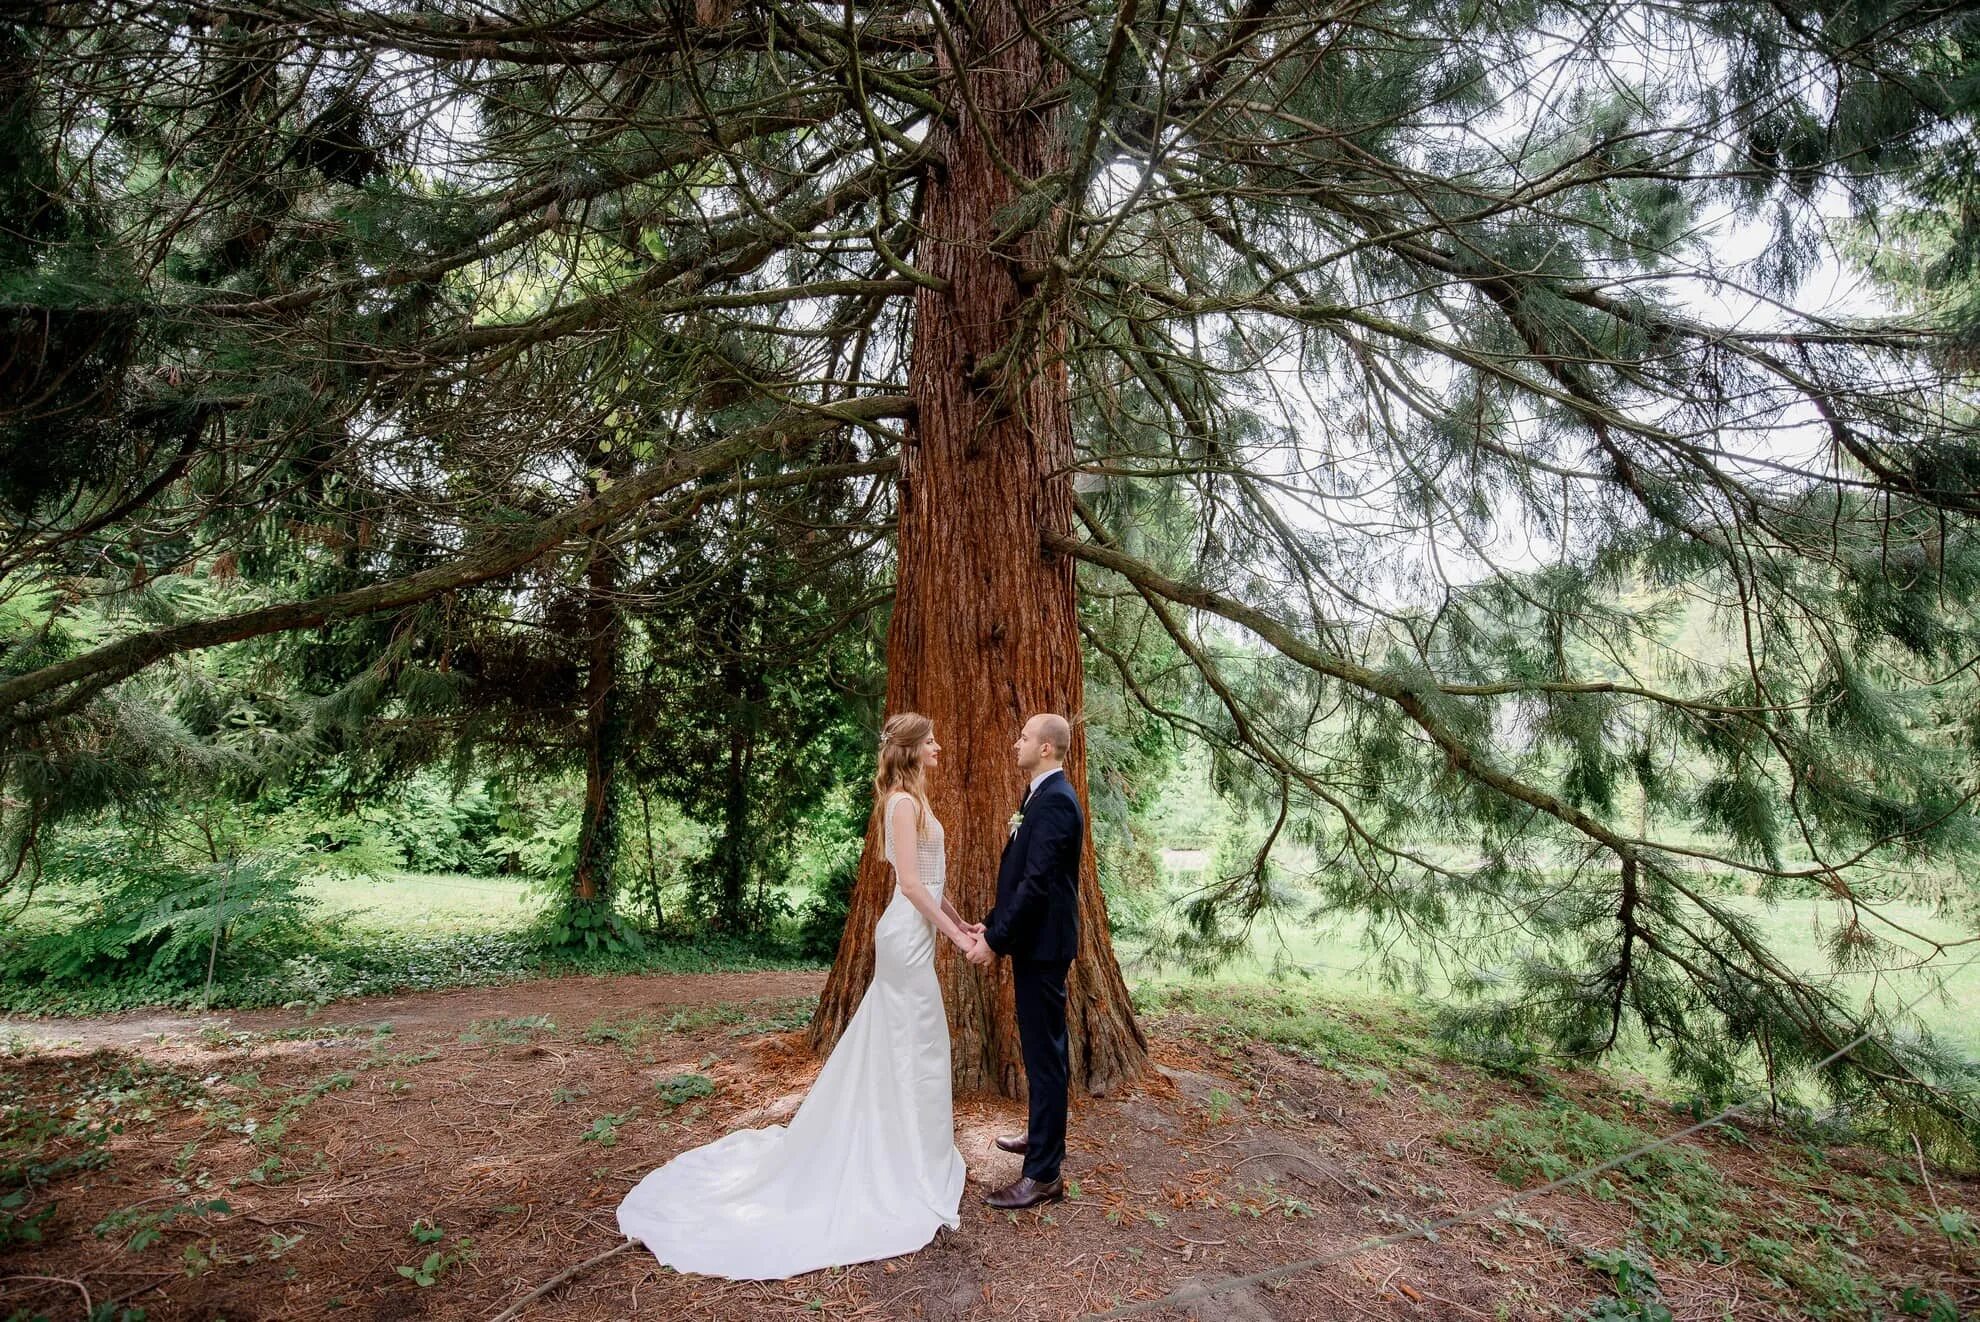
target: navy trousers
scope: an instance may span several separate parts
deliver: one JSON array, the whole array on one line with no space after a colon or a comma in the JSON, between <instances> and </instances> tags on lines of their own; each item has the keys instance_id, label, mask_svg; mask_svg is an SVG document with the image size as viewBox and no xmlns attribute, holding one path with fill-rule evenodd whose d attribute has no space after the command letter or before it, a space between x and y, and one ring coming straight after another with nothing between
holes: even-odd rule
<instances>
[{"instance_id":1,"label":"navy trousers","mask_svg":"<svg viewBox=\"0 0 1980 1322\"><path fill-rule=\"evenodd\" d=\"M1058 1179L1065 1151L1070 1067L1066 1020L1066 979L1070 961L1033 961L1012 959L1016 1017L1026 1075L1029 1106L1028 1142L1023 1175L1042 1182Z\"/></svg>"}]
</instances>

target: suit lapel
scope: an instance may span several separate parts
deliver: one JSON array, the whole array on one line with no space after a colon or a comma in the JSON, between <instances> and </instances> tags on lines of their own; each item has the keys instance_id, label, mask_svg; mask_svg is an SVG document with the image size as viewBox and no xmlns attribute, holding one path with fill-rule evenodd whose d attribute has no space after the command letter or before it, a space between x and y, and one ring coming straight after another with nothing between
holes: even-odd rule
<instances>
[{"instance_id":1,"label":"suit lapel","mask_svg":"<svg viewBox=\"0 0 1980 1322\"><path fill-rule=\"evenodd\" d=\"M1018 812L1021 820L1032 802L1054 787L1055 783L1065 781L1063 769L1059 769L1051 773L1033 789L1028 787L1026 794L1022 800ZM1017 830L1008 834L1002 853L1007 855L1018 839L1027 829L1026 823L1022 819Z\"/></svg>"}]
</instances>

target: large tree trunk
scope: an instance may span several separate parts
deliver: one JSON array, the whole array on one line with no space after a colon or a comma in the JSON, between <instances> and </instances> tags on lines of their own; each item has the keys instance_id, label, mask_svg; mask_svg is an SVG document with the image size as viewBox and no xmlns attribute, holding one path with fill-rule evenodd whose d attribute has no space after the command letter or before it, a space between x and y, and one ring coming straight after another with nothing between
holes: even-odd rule
<instances>
[{"instance_id":1,"label":"large tree trunk","mask_svg":"<svg viewBox=\"0 0 1980 1322\"><path fill-rule=\"evenodd\" d=\"M980 919L994 903L998 858L1024 787L1011 746L1028 714L1057 710L1075 723L1067 773L1085 800L1082 674L1073 563L1040 553L1041 533L1070 531L1072 440L1060 308L1049 304L1022 317L1021 273L1046 266L1053 215L1013 242L992 244L1022 194L996 163L998 156L1027 179L1044 179L1068 164L1054 110L1055 92L1038 44L1026 38L1011 0L972 9L975 31L961 30L969 96L954 95L960 127L939 129L945 162L924 183L916 261L949 287L918 292L910 395L916 410L902 456L897 590L888 643L887 713L913 709L931 716L944 749L931 798L948 834L948 895L965 919ZM1074 1082L1097 1094L1142 1072L1146 1052L1113 951L1089 837L1081 863L1079 952L1069 979L1068 1017ZM1007 961L979 972L941 942L936 967L949 1014L956 1087L1021 1097L1024 1085ZM871 980L874 924L892 892L876 814L871 820L847 925L810 1034L820 1051L835 1043ZM1029 322L1026 352L1002 358Z\"/></svg>"}]
</instances>

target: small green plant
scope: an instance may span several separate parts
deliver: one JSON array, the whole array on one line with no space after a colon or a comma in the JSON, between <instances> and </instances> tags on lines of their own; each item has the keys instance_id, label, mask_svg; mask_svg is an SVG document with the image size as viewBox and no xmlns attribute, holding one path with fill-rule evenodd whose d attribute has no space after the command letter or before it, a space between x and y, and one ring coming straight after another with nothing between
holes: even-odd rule
<instances>
[{"instance_id":1,"label":"small green plant","mask_svg":"<svg viewBox=\"0 0 1980 1322\"><path fill-rule=\"evenodd\" d=\"M1604 1251L1589 1249L1581 1254L1585 1263L1611 1279L1615 1293L1588 1306L1580 1316L1580 1322L1673 1322L1673 1315L1663 1303L1655 1275L1645 1258L1630 1249Z\"/></svg>"},{"instance_id":2,"label":"small green plant","mask_svg":"<svg viewBox=\"0 0 1980 1322\"><path fill-rule=\"evenodd\" d=\"M1670 1310L1659 1302L1609 1297L1591 1303L1577 1317L1575 1322L1674 1322L1674 1317Z\"/></svg>"},{"instance_id":3,"label":"small green plant","mask_svg":"<svg viewBox=\"0 0 1980 1322\"><path fill-rule=\"evenodd\" d=\"M485 1042L506 1045L517 1045L525 1042L532 1036L539 1033L552 1033L557 1029L554 1021L545 1015L538 1014L495 1020L475 1020L458 1040L464 1045L473 1045Z\"/></svg>"},{"instance_id":4,"label":"small green plant","mask_svg":"<svg viewBox=\"0 0 1980 1322\"><path fill-rule=\"evenodd\" d=\"M53 1201L32 1213L24 1211L33 1197L30 1189L18 1188L0 1196L0 1250L18 1245L42 1242L47 1224L52 1218L58 1207Z\"/></svg>"},{"instance_id":5,"label":"small green plant","mask_svg":"<svg viewBox=\"0 0 1980 1322\"><path fill-rule=\"evenodd\" d=\"M1905 1316L1923 1318L1930 1322L1960 1322L1961 1314L1957 1306L1951 1298L1940 1292L1924 1292L1913 1286L1906 1286L1899 1297L1899 1312Z\"/></svg>"},{"instance_id":6,"label":"small green plant","mask_svg":"<svg viewBox=\"0 0 1980 1322\"><path fill-rule=\"evenodd\" d=\"M1953 1244L1963 1244L1972 1242L1975 1236L1975 1220L1964 1208L1951 1208L1937 1213L1933 1219L1934 1227Z\"/></svg>"},{"instance_id":7,"label":"small green plant","mask_svg":"<svg viewBox=\"0 0 1980 1322\"><path fill-rule=\"evenodd\" d=\"M306 1236L307 1232L301 1231L286 1235L278 1231L271 1230L264 1240L264 1249L261 1255L264 1259L271 1260L278 1259L297 1246Z\"/></svg>"},{"instance_id":8,"label":"small green plant","mask_svg":"<svg viewBox=\"0 0 1980 1322\"><path fill-rule=\"evenodd\" d=\"M226 1201L218 1198L199 1202L182 1202L159 1211L141 1211L135 1208L125 1208L112 1212L92 1227L96 1238L107 1238L130 1230L132 1234L124 1246L127 1252L140 1252L163 1237L165 1229L176 1221L229 1215L232 1209Z\"/></svg>"},{"instance_id":9,"label":"small green plant","mask_svg":"<svg viewBox=\"0 0 1980 1322\"><path fill-rule=\"evenodd\" d=\"M146 1322L148 1315L146 1310L140 1306L123 1306L109 1302L94 1305L89 1315L89 1322ZM26 1315L17 1313L9 1316L9 1322Z\"/></svg>"},{"instance_id":10,"label":"small green plant","mask_svg":"<svg viewBox=\"0 0 1980 1322\"><path fill-rule=\"evenodd\" d=\"M396 1273L421 1288L431 1287L446 1273L474 1257L471 1237L459 1235L451 1246L432 1248L418 1263L396 1266ZM409 1232L416 1245L440 1245L447 1233L439 1226L422 1219L413 1223Z\"/></svg>"},{"instance_id":11,"label":"small green plant","mask_svg":"<svg viewBox=\"0 0 1980 1322\"><path fill-rule=\"evenodd\" d=\"M690 1101L711 1095L715 1090L714 1081L698 1072L670 1076L657 1081L655 1087L661 1101L672 1110Z\"/></svg>"},{"instance_id":12,"label":"small green plant","mask_svg":"<svg viewBox=\"0 0 1980 1322\"><path fill-rule=\"evenodd\" d=\"M580 1141L594 1142L603 1147L614 1147L618 1141L617 1132L618 1128L636 1116L638 1107L619 1114L605 1114L594 1119L589 1129L580 1136Z\"/></svg>"}]
</instances>

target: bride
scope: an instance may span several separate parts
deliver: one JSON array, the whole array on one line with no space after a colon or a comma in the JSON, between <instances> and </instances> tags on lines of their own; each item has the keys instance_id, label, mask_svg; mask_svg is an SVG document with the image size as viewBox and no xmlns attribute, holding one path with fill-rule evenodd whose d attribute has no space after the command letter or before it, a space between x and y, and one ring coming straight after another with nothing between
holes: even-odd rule
<instances>
[{"instance_id":1,"label":"bride","mask_svg":"<svg viewBox=\"0 0 1980 1322\"><path fill-rule=\"evenodd\" d=\"M933 963L936 932L967 952L983 927L964 923L944 895L945 835L927 802L926 779L940 756L931 721L918 713L899 713L885 723L874 786L883 814L886 857L895 870L896 890L875 928L875 971L864 998L789 1125L738 1131L678 1156L641 1180L617 1209L620 1229L676 1270L737 1279L770 1279L913 1252L928 1243L941 1225L956 1229L965 1169L953 1135L949 1033Z\"/></svg>"}]
</instances>

